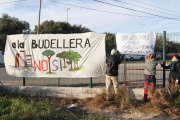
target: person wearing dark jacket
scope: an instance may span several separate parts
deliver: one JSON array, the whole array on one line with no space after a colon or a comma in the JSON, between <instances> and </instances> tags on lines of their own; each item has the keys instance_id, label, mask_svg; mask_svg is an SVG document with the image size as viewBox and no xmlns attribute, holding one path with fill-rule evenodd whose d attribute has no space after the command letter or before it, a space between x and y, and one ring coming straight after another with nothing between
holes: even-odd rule
<instances>
[{"instance_id":1,"label":"person wearing dark jacket","mask_svg":"<svg viewBox=\"0 0 180 120\"><path fill-rule=\"evenodd\" d=\"M111 82L113 82L114 90L115 90L115 94L117 94L118 90L118 66L121 62L120 58L117 56L117 51L114 49L111 50L111 54L112 55L108 56L107 62L106 77L106 92L107 96L106 100L109 100L109 95Z\"/></svg>"},{"instance_id":2,"label":"person wearing dark jacket","mask_svg":"<svg viewBox=\"0 0 180 120\"><path fill-rule=\"evenodd\" d=\"M162 67L166 69L170 69L169 78L169 83L173 83L171 82L175 83L180 84L180 63L179 56L178 55L174 55L172 58L170 65L166 66L163 64L161 64Z\"/></svg>"},{"instance_id":3,"label":"person wearing dark jacket","mask_svg":"<svg viewBox=\"0 0 180 120\"><path fill-rule=\"evenodd\" d=\"M148 86L150 82L151 84L151 92L154 92L155 91L156 83L156 76L155 78L156 72L156 67L158 64L155 58L156 58L156 54L154 53L153 53L149 54L149 55L145 57L145 62L146 64L144 72L144 102L148 101L147 100Z\"/></svg>"}]
</instances>

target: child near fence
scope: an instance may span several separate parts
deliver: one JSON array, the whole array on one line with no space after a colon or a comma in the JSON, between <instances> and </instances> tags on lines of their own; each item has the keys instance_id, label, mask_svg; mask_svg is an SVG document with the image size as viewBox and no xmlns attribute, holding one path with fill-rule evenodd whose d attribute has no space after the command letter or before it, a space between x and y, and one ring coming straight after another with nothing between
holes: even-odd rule
<instances>
[{"instance_id":1,"label":"child near fence","mask_svg":"<svg viewBox=\"0 0 180 120\"><path fill-rule=\"evenodd\" d=\"M156 67L158 64L158 62L156 60L156 54L154 53L153 53L149 54L149 55L145 57L145 61L146 65L145 63L144 78L144 102L147 102L147 98L148 88L149 83L151 83L151 92L154 92L155 91L156 83L156 76L155 78L156 72Z\"/></svg>"}]
</instances>

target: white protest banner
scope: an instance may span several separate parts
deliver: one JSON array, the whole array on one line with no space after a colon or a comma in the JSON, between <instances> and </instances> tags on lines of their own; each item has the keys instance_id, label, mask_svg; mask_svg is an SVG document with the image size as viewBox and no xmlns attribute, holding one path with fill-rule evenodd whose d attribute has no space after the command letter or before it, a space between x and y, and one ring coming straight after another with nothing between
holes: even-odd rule
<instances>
[{"instance_id":1,"label":"white protest banner","mask_svg":"<svg viewBox=\"0 0 180 120\"><path fill-rule=\"evenodd\" d=\"M155 33L138 33L134 34L124 33L118 33L117 32L116 37L117 51L118 49L121 54L130 54L143 55L147 55L154 52L155 47L156 37Z\"/></svg>"},{"instance_id":2,"label":"white protest banner","mask_svg":"<svg viewBox=\"0 0 180 120\"><path fill-rule=\"evenodd\" d=\"M104 70L105 66L105 34L101 34L92 32L87 33L71 34L37 34L39 35L34 34L28 35L29 34L9 35L7 36L4 57L6 72L11 75L21 77L56 77L75 78L79 78L96 77L102 74Z\"/></svg>"}]
</instances>

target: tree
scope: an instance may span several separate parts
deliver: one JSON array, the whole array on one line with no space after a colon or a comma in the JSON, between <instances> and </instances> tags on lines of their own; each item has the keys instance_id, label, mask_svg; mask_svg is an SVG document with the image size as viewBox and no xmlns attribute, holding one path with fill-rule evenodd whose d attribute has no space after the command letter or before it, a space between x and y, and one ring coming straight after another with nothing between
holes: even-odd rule
<instances>
[{"instance_id":1,"label":"tree","mask_svg":"<svg viewBox=\"0 0 180 120\"><path fill-rule=\"evenodd\" d=\"M77 52L75 52L74 55L74 60L73 58L74 64L74 70L75 68L75 64L77 64L77 69L78 67L78 61L80 61L79 57L80 58L82 58L80 54Z\"/></svg>"},{"instance_id":2,"label":"tree","mask_svg":"<svg viewBox=\"0 0 180 120\"><path fill-rule=\"evenodd\" d=\"M162 52L163 48L163 37L161 36L156 35L156 37L155 50L153 51L158 52Z\"/></svg>"},{"instance_id":3,"label":"tree","mask_svg":"<svg viewBox=\"0 0 180 120\"><path fill-rule=\"evenodd\" d=\"M61 52L63 53L58 53L56 56L56 57L63 58L64 62L64 66L62 67L66 68L67 66L65 64L65 55L66 57L65 53L66 55L66 51Z\"/></svg>"},{"instance_id":4,"label":"tree","mask_svg":"<svg viewBox=\"0 0 180 120\"><path fill-rule=\"evenodd\" d=\"M51 73L50 62L51 57L55 54L55 52L51 50L44 50L46 51L42 52L43 55L48 57L49 67L49 73Z\"/></svg>"},{"instance_id":5,"label":"tree","mask_svg":"<svg viewBox=\"0 0 180 120\"><path fill-rule=\"evenodd\" d=\"M70 65L71 65L71 70L74 70L75 70L76 66L77 63L77 69L78 67L78 60L79 62L81 57L82 58L80 54L77 52L75 52L72 50L68 51L67 52L65 51L61 52L63 53L59 53L55 56L61 58L63 58L64 60L64 66L62 67L66 68L68 66L65 66L65 60L66 59L70 60L68 61L66 61L67 64ZM74 69L73 69L72 65L74 61Z\"/></svg>"},{"instance_id":6,"label":"tree","mask_svg":"<svg viewBox=\"0 0 180 120\"><path fill-rule=\"evenodd\" d=\"M106 34L105 40L106 48L106 53L110 53L110 52L113 48L116 49L116 41L115 34L107 32L103 33Z\"/></svg>"},{"instance_id":7,"label":"tree","mask_svg":"<svg viewBox=\"0 0 180 120\"><path fill-rule=\"evenodd\" d=\"M72 63L69 61L65 62L69 65Z\"/></svg>"},{"instance_id":8,"label":"tree","mask_svg":"<svg viewBox=\"0 0 180 120\"><path fill-rule=\"evenodd\" d=\"M180 44L180 43L172 41L169 40L171 39L167 37L166 40L166 53L179 53L180 51L180 46L179 48ZM156 39L155 50L153 51L158 52L162 53L163 51L163 36L160 36L156 35Z\"/></svg>"},{"instance_id":9,"label":"tree","mask_svg":"<svg viewBox=\"0 0 180 120\"><path fill-rule=\"evenodd\" d=\"M39 31L40 34L53 33L53 34L60 33L66 34L71 33L78 33L91 32L91 30L85 27L82 27L82 25L72 25L66 22L61 22L59 21L55 22L52 20L49 21L47 20L43 22L40 26L40 31L39 29L40 33ZM36 24L34 31L33 30L32 34L36 34L37 32L37 26Z\"/></svg>"},{"instance_id":10,"label":"tree","mask_svg":"<svg viewBox=\"0 0 180 120\"><path fill-rule=\"evenodd\" d=\"M65 62L68 64L71 64L71 70L72 68L72 61L75 57L75 52L74 54L73 50L71 50L67 52L66 51L65 56L68 60L69 58L69 62Z\"/></svg>"},{"instance_id":11,"label":"tree","mask_svg":"<svg viewBox=\"0 0 180 120\"><path fill-rule=\"evenodd\" d=\"M2 18L0 18L0 51L4 51L6 39L6 35L19 34L29 34L31 30L30 29L29 23L25 21L20 21L18 18L12 17L7 14L3 14Z\"/></svg>"}]
</instances>

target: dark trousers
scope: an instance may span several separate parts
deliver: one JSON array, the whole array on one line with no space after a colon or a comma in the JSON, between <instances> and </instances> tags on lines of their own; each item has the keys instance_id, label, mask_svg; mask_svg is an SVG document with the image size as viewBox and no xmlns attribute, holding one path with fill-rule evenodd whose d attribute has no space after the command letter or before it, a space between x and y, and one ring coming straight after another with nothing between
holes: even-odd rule
<instances>
[{"instance_id":1,"label":"dark trousers","mask_svg":"<svg viewBox=\"0 0 180 120\"><path fill-rule=\"evenodd\" d=\"M155 75L144 75L144 101L148 101L147 100L148 86L150 82L151 84L151 92L154 92L155 91L156 83L156 79Z\"/></svg>"}]
</instances>

